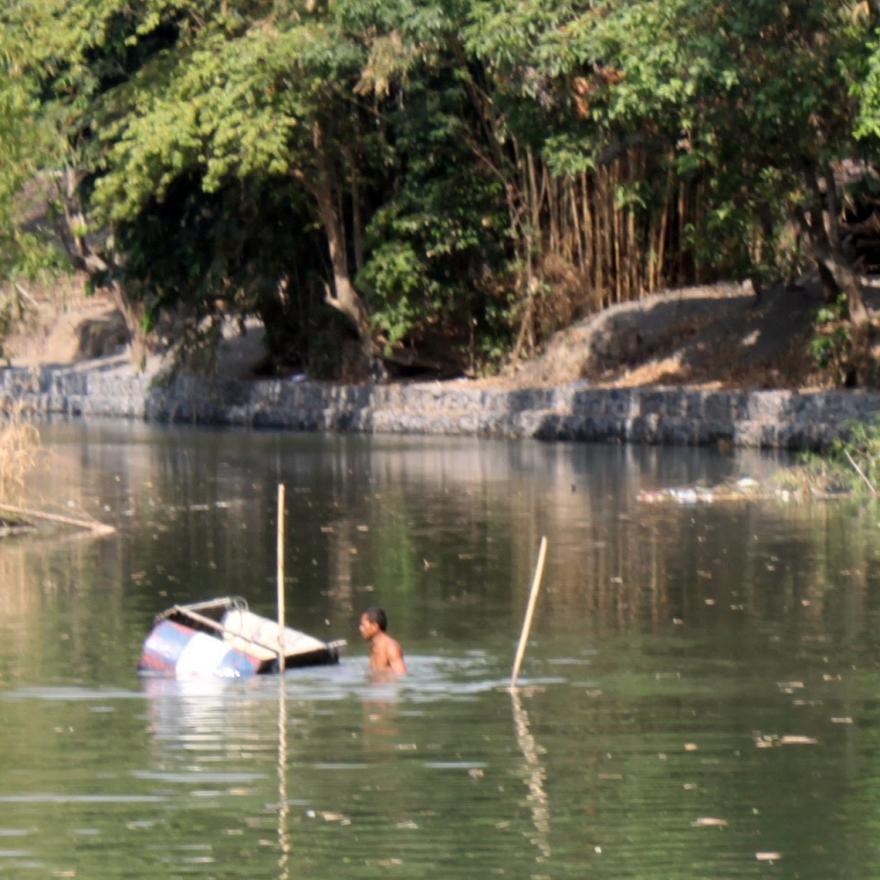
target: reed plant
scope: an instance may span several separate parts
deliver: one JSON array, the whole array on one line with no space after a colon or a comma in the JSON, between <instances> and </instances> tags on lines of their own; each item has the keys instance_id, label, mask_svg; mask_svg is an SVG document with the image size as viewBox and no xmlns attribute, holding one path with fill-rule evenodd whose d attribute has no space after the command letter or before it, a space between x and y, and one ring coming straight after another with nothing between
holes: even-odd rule
<instances>
[{"instance_id":1,"label":"reed plant","mask_svg":"<svg viewBox=\"0 0 880 880\"><path fill-rule=\"evenodd\" d=\"M23 493L26 479L38 462L41 446L40 435L32 420L30 410L19 401L0 401L0 501L13 501L19 499Z\"/></svg>"},{"instance_id":2,"label":"reed plant","mask_svg":"<svg viewBox=\"0 0 880 880\"><path fill-rule=\"evenodd\" d=\"M844 434L833 441L826 450L803 454L796 466L782 470L775 478L776 485L781 489L802 492L816 496L842 495L858 498L876 500L880 497L880 417L866 421L849 423Z\"/></svg>"}]
</instances>

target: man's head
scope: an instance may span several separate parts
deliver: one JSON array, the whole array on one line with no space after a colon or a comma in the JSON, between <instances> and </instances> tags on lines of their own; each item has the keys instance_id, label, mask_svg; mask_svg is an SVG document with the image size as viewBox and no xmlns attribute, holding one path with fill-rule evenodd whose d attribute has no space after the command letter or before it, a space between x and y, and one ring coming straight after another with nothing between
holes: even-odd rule
<instances>
[{"instance_id":1,"label":"man's head","mask_svg":"<svg viewBox=\"0 0 880 880\"><path fill-rule=\"evenodd\" d=\"M387 628L387 616L385 610L379 607L369 607L362 613L359 626L360 633L366 639L371 639L378 631L385 632Z\"/></svg>"}]
</instances>

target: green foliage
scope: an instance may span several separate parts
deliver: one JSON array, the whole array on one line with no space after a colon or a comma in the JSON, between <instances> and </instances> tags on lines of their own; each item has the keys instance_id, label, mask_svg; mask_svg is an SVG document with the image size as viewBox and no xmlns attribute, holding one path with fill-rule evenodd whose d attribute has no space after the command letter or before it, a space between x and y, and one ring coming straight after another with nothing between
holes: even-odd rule
<instances>
[{"instance_id":1,"label":"green foliage","mask_svg":"<svg viewBox=\"0 0 880 880\"><path fill-rule=\"evenodd\" d=\"M792 218L811 201L814 175L830 163L875 149L874 143L857 145L853 135L854 96L864 71L869 21L853 13L854 5L756 0L746 3L729 0L600 0L587 6L570 2L520 3L510 0L475 2L466 44L495 73L509 124L525 142L537 143L556 173L574 173L638 144L663 160L676 177L699 185L706 221L693 229L693 244L704 260L727 274L770 282L794 272L800 255L786 237ZM880 92L876 44L863 105ZM872 132L863 109L862 133L866 139ZM516 102L529 106L530 113L515 110Z\"/></svg>"},{"instance_id":2,"label":"green foliage","mask_svg":"<svg viewBox=\"0 0 880 880\"><path fill-rule=\"evenodd\" d=\"M820 496L839 495L877 502L880 489L880 421L875 420L849 423L844 435L838 438L825 451L802 454L799 465L781 471L775 480L781 488Z\"/></svg>"},{"instance_id":3,"label":"green foliage","mask_svg":"<svg viewBox=\"0 0 880 880\"><path fill-rule=\"evenodd\" d=\"M841 296L832 304L823 306L817 310L814 319L815 331L809 345L809 353L818 367L830 374L835 384L844 384L851 369L853 350L850 328L846 319L847 307L846 298Z\"/></svg>"},{"instance_id":4,"label":"green foliage","mask_svg":"<svg viewBox=\"0 0 880 880\"><path fill-rule=\"evenodd\" d=\"M472 109L464 82L440 69L434 76L408 86L406 110L389 113L386 120L394 134L396 191L377 209L367 229L365 244L369 256L357 280L369 296L373 324L390 354L400 346L445 348L444 357L457 353L462 361L483 361L510 338L510 315L488 308L495 298L485 285L503 272L506 256L500 236L506 225L503 191L496 180L473 162L469 144Z\"/></svg>"},{"instance_id":5,"label":"green foliage","mask_svg":"<svg viewBox=\"0 0 880 880\"><path fill-rule=\"evenodd\" d=\"M324 303L324 285L354 268L372 329L389 351L442 344L472 362L499 357L510 346L528 285L510 283L512 276L542 262L548 211L540 180L528 181L526 154L559 180L591 175L638 151L643 164L613 196L644 229L658 216L673 182L699 199L699 210L682 216L667 244L714 272L769 283L799 271L803 256L791 222L816 207L817 178L842 159L875 160L880 138L880 47L873 22L855 3L761 0L542 0L338 0L332 4L298 0L44 0L8 5L0 15L0 277L38 269L47 259L13 210L22 186L42 172L66 173L77 185L57 198L71 248L95 251L92 284L120 283L129 299L143 305L148 323L161 328L163 315L185 313L196 323L221 311L264 315L274 351L281 362L304 364L335 346L325 339L343 332ZM813 353L830 370L845 362L847 341L839 318L819 322ZM562 222L570 207L555 205L553 222ZM545 301L563 294L542 286Z\"/></svg>"},{"instance_id":6,"label":"green foliage","mask_svg":"<svg viewBox=\"0 0 880 880\"><path fill-rule=\"evenodd\" d=\"M869 495L876 499L880 481L880 421L875 420L866 422L857 422L850 425L846 436L835 441L829 451L827 458L832 465L836 465L839 471L847 473L850 486L854 494L863 497Z\"/></svg>"},{"instance_id":7,"label":"green foliage","mask_svg":"<svg viewBox=\"0 0 880 880\"><path fill-rule=\"evenodd\" d=\"M40 147L43 134L34 118L38 104L29 91L26 83L21 81L8 66L0 67L0 153L3 157L0 167L0 280L19 277L32 278L54 267L57 262L57 253L47 246L27 227L32 214L40 212L39 197L34 197L38 206L29 205L22 191L28 183L32 182L37 170L34 158Z\"/></svg>"}]
</instances>

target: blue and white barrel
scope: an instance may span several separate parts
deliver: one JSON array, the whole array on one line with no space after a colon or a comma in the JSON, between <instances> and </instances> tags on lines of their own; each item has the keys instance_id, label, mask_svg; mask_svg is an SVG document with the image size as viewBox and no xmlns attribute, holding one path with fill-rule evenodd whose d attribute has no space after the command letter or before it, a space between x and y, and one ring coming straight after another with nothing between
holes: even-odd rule
<instances>
[{"instance_id":1,"label":"blue and white barrel","mask_svg":"<svg viewBox=\"0 0 880 880\"><path fill-rule=\"evenodd\" d=\"M230 678L246 677L256 674L261 661L229 646L223 640L171 621L165 620L156 625L144 642L138 667L140 671L161 673L179 678L190 678L210 676Z\"/></svg>"}]
</instances>

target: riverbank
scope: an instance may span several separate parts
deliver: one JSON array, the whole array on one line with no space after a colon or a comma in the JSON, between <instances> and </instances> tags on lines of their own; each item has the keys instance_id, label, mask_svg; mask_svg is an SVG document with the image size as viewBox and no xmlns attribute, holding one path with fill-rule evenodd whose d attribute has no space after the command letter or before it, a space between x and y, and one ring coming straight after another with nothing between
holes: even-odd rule
<instances>
[{"instance_id":1,"label":"riverbank","mask_svg":"<svg viewBox=\"0 0 880 880\"><path fill-rule=\"evenodd\" d=\"M124 355L67 365L0 370L0 396L21 402L37 413L87 417L122 417L152 421L314 431L454 435L686 445L723 445L788 449L815 449L826 445L846 430L847 422L866 420L880 414L880 393L863 391L711 390L676 387L595 388L580 380L556 387L502 388L463 381L351 386L308 381L298 377L256 380L181 375L168 380L149 370L138 372Z\"/></svg>"},{"instance_id":2,"label":"riverbank","mask_svg":"<svg viewBox=\"0 0 880 880\"><path fill-rule=\"evenodd\" d=\"M11 366L0 372L0 395L41 413L89 417L110 416L165 422L247 426L290 430L457 435L687 445L725 445L790 449L817 449L845 433L847 424L880 416L880 391L821 388L807 355L812 309L820 294L814 287L775 292L756 303L751 290L735 284L674 291L615 306L556 335L543 356L495 379L389 383L382 385L344 385L311 381L301 376L258 378L258 365L264 355L259 326L242 335L234 331L222 342L211 375L171 374L167 363L156 357L141 371L134 368L126 352L118 349L118 322L109 303L92 298L69 301L55 319L48 313L41 329L7 341Z\"/></svg>"}]
</instances>

